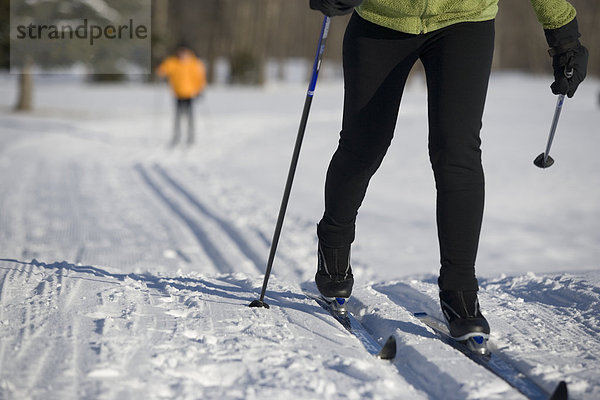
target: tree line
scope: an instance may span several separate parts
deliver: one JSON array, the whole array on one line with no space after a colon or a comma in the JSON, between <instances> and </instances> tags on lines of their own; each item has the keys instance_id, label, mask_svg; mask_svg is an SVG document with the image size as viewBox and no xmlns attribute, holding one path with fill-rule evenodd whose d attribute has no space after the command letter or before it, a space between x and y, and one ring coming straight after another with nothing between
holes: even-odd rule
<instances>
[{"instance_id":1,"label":"tree line","mask_svg":"<svg viewBox=\"0 0 600 400\"><path fill-rule=\"evenodd\" d=\"M261 84L265 81L265 60L285 60L293 57L310 60L314 57L315 43L322 19L321 14L308 8L308 0L153 0L153 28L157 33L153 56L155 62L165 55L179 42L189 43L200 56L207 61L210 81L215 77L211 74L218 59L228 60L232 82L245 81ZM552 73L543 30L529 2L521 0L500 0L498 16L496 22L496 49L494 61L494 69L513 69L536 73ZM582 41L590 51L589 73L600 77L600 53L594 49L600 49L600 0L569 0L577 9ZM331 61L341 61L341 42L348 17L335 17L332 23L325 58Z\"/></svg>"},{"instance_id":2,"label":"tree line","mask_svg":"<svg viewBox=\"0 0 600 400\"><path fill-rule=\"evenodd\" d=\"M180 43L186 43L206 62L209 82L215 81L218 62L225 63L228 68L227 81L232 83L263 84L267 78L267 61L283 67L288 59L306 60L308 66L314 56L316 42L322 19L321 13L309 9L308 0L150 0L126 0L133 7L137 3L152 6L150 71ZM537 19L529 2L522 0L500 0L498 16L496 20L496 48L493 66L495 70L511 69L526 72L548 74L552 72L543 30ZM582 41L590 50L589 75L600 76L600 0L569 0L577 9ZM124 8L123 0L95 0L93 4L85 0L44 0L44 7L58 9L62 19L88 8L93 18L102 19L104 15L95 15L97 6ZM10 59L10 12L11 0L0 0L0 68L8 68ZM339 64L342 54L342 40L348 16L333 18L324 60ZM57 64L44 67L54 67L81 61L86 52L76 49L71 54L54 57L50 54L46 59ZM88 68L92 79L127 78L126 73L109 75L95 73L100 63L91 61L88 54ZM101 59L105 70L110 62L118 63L120 55L114 46L104 50ZM25 2L13 2L24 7L34 7L39 13L41 3ZM21 81L31 85L31 80L22 74Z\"/></svg>"}]
</instances>

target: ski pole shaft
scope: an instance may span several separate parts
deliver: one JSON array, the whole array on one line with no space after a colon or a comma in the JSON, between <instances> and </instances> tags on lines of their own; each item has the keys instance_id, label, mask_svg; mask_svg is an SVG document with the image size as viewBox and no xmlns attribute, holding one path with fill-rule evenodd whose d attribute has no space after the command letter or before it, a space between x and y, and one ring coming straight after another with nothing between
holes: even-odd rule
<instances>
[{"instance_id":1,"label":"ski pole shaft","mask_svg":"<svg viewBox=\"0 0 600 400\"><path fill-rule=\"evenodd\" d=\"M306 127L318 76L324 51L330 23L330 18L325 15L322 25L316 53L313 65L312 74L305 101L289 170L272 241L263 284L259 300L253 301L249 307L261 307L270 308L264 301L265 295L275 256L287 208L300 153L302 143Z\"/></svg>"},{"instance_id":2,"label":"ski pole shaft","mask_svg":"<svg viewBox=\"0 0 600 400\"><path fill-rule=\"evenodd\" d=\"M534 165L535 165L541 168L547 168L553 165L554 161L552 157L551 158L549 154L552 144L558 123L562 108L565 98L565 94L560 94L558 97L553 118L549 135L546 147L545 152L539 155L534 161ZM564 74L567 79L571 78L573 75L573 70L571 69L569 70L565 70Z\"/></svg>"},{"instance_id":3,"label":"ski pole shaft","mask_svg":"<svg viewBox=\"0 0 600 400\"><path fill-rule=\"evenodd\" d=\"M565 96L564 94L560 94L558 97L554 115L549 136L546 148L544 159L544 163L546 163L552 143L555 133L562 108L564 102ZM573 69L568 69L570 70L565 69L564 74L567 79L570 79L573 75Z\"/></svg>"},{"instance_id":4,"label":"ski pole shaft","mask_svg":"<svg viewBox=\"0 0 600 400\"><path fill-rule=\"evenodd\" d=\"M556 106L552 123L544 156L544 163L546 163L550 151L560 115L564 101L566 95L561 94L558 97Z\"/></svg>"}]
</instances>

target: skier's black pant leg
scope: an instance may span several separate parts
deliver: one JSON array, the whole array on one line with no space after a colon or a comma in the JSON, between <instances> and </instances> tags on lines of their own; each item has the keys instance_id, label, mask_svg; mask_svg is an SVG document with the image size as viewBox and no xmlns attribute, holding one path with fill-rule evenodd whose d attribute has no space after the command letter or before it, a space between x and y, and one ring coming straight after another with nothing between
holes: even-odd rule
<instances>
[{"instance_id":1,"label":"skier's black pant leg","mask_svg":"<svg viewBox=\"0 0 600 400\"><path fill-rule=\"evenodd\" d=\"M370 179L380 165L393 137L399 106L407 76L417 59L422 59L427 76L430 132L429 137L430 158L436 181L437 195L437 217L442 269L439 284L443 290L462 290L477 289L474 267L482 221L484 185L479 134L493 51L494 29L493 21L459 24L424 35L410 35L384 28L363 20L355 14L351 19L346 31L343 54L345 93L343 122L339 145L331 161L327 175L325 191L325 213L318 227L319 240L331 247L340 247L353 242L356 216L365 195Z\"/></svg>"},{"instance_id":2,"label":"skier's black pant leg","mask_svg":"<svg viewBox=\"0 0 600 400\"><path fill-rule=\"evenodd\" d=\"M343 121L338 148L334 154L328 169L325 188L325 213L318 227L319 240L329 247L342 247L352 242L354 238L356 216L366 192L369 181L380 165L393 137L401 97L408 74L418 58L416 36L402 33L381 27L366 21L354 14L349 23L344 37L343 52L344 80L345 89Z\"/></svg>"},{"instance_id":3,"label":"skier's black pant leg","mask_svg":"<svg viewBox=\"0 0 600 400\"><path fill-rule=\"evenodd\" d=\"M480 133L494 47L494 21L472 23L461 23L434 33L423 49L421 59L426 72L428 92L429 141L429 154L436 182L437 196L437 221L441 260L439 285L442 290L478 290L478 285L475 276L475 264L484 208L484 176L481 162Z\"/></svg>"},{"instance_id":4,"label":"skier's black pant leg","mask_svg":"<svg viewBox=\"0 0 600 400\"><path fill-rule=\"evenodd\" d=\"M441 260L439 285L442 290L477 290L478 286L475 276L475 263L483 215L484 195L484 177L481 162L480 137L481 123L487 90L494 47L494 21L458 24L435 33L425 46L421 57L427 78L429 129L429 154L436 182L437 196L437 221Z\"/></svg>"}]
</instances>

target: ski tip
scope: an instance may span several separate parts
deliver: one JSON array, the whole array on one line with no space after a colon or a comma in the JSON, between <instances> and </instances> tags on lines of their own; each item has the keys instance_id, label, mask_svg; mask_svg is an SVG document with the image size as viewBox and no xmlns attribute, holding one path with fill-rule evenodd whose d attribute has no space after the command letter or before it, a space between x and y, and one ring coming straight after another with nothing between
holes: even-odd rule
<instances>
[{"instance_id":1,"label":"ski tip","mask_svg":"<svg viewBox=\"0 0 600 400\"><path fill-rule=\"evenodd\" d=\"M549 400L567 400L568 398L568 392L567 385L565 381L561 381L556 388Z\"/></svg>"},{"instance_id":2,"label":"ski tip","mask_svg":"<svg viewBox=\"0 0 600 400\"><path fill-rule=\"evenodd\" d=\"M394 336L393 335L388 338L386 342L378 354L377 357L384 360L391 360L395 358L397 350L396 340Z\"/></svg>"},{"instance_id":3,"label":"ski tip","mask_svg":"<svg viewBox=\"0 0 600 400\"><path fill-rule=\"evenodd\" d=\"M427 316L428 314L425 312L416 312L412 315L414 315L414 317L418 318L422 318Z\"/></svg>"}]
</instances>

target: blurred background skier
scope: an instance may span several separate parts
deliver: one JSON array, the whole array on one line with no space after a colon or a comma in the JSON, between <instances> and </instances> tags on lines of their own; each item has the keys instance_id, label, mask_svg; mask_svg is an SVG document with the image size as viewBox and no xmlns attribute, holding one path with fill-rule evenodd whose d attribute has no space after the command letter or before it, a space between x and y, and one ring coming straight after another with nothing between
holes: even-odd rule
<instances>
[{"instance_id":1,"label":"blurred background skier","mask_svg":"<svg viewBox=\"0 0 600 400\"><path fill-rule=\"evenodd\" d=\"M315 280L321 295L342 302L351 295L354 280L350 263L350 248L355 236L356 217L366 193L369 181L380 165L393 136L402 95L409 72L418 59L425 69L428 94L429 154L437 190L437 223L441 266L438 280L441 308L448 322L451 335L460 340L489 335L490 328L479 307L475 264L484 207L484 176L481 161L480 132L494 50L495 20L499 0L310 0L310 7L330 16L354 12L347 26L343 43L344 95L343 121L339 144L328 168L325 186L325 212L318 226L318 265ZM554 71L553 93L572 96L586 74L588 52L580 43L575 8L565 0L530 0L545 33ZM570 78L565 77L565 70L574 71ZM389 257L395 257L391 248Z\"/></svg>"},{"instance_id":2,"label":"blurred background skier","mask_svg":"<svg viewBox=\"0 0 600 400\"><path fill-rule=\"evenodd\" d=\"M170 145L173 147L177 145L181 139L181 122L185 117L187 120L187 145L190 146L194 143L195 139L194 108L194 100L201 95L206 85L206 69L202 62L187 45L182 43L178 45L175 54L166 58L158 67L156 71L159 76L167 78L173 93L176 99L176 104L173 136Z\"/></svg>"}]
</instances>

